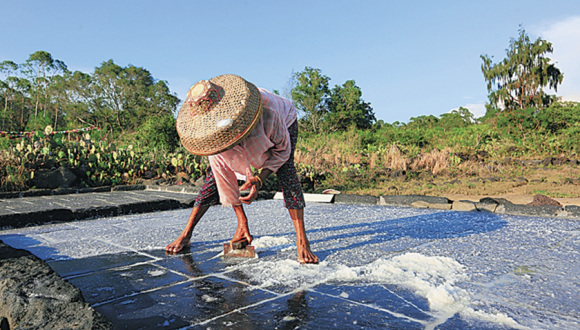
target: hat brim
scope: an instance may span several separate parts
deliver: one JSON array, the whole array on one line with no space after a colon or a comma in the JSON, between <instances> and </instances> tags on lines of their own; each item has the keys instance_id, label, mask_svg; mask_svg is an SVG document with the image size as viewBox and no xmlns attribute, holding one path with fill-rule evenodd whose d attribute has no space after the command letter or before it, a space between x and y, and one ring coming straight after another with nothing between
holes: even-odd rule
<instances>
[{"instance_id":1,"label":"hat brim","mask_svg":"<svg viewBox=\"0 0 580 330\"><path fill-rule=\"evenodd\" d=\"M203 156L213 155L228 150L239 143L247 137L259 121L263 110L260 93L255 85L236 75L221 75L208 80L220 88L220 99L207 109L193 102L189 93L180 110L178 115L176 127L182 143L187 150L193 154ZM222 125L225 120L226 125Z\"/></svg>"}]
</instances>

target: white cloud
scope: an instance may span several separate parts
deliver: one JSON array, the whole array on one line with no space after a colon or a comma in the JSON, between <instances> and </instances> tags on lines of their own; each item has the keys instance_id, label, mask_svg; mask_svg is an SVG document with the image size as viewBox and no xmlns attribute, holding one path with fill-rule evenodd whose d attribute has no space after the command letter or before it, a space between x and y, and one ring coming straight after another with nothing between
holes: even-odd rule
<instances>
[{"instance_id":1,"label":"white cloud","mask_svg":"<svg viewBox=\"0 0 580 330\"><path fill-rule=\"evenodd\" d=\"M551 42L553 46L553 53L548 55L556 65L564 73L564 78L558 90L557 95L562 96L563 100L572 101L580 101L580 62L577 55L580 54L580 16L573 16L549 26L540 33L541 38Z\"/></svg>"},{"instance_id":2,"label":"white cloud","mask_svg":"<svg viewBox=\"0 0 580 330\"><path fill-rule=\"evenodd\" d=\"M485 104L467 104L463 107L468 108L470 112L473 113L475 118L479 118L484 116L486 113L486 109Z\"/></svg>"}]
</instances>

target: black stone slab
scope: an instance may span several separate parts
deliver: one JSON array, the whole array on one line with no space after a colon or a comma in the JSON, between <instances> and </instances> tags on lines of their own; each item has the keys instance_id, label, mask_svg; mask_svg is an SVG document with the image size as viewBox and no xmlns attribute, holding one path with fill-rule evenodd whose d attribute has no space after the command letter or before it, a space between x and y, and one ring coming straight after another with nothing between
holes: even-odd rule
<instances>
[{"instance_id":1,"label":"black stone slab","mask_svg":"<svg viewBox=\"0 0 580 330\"><path fill-rule=\"evenodd\" d=\"M190 277L195 278L210 275L208 274L227 272L228 263L218 256L220 252L207 252L197 253L193 252L189 249L186 249L175 255L166 255L160 260L154 262L155 265L176 271Z\"/></svg>"},{"instance_id":2,"label":"black stone slab","mask_svg":"<svg viewBox=\"0 0 580 330\"><path fill-rule=\"evenodd\" d=\"M186 277L173 273L150 264L140 264L132 266L110 269L77 277L67 278L70 282L82 291L86 301L92 304L99 304L136 294L140 292L170 285L187 279Z\"/></svg>"},{"instance_id":3,"label":"black stone slab","mask_svg":"<svg viewBox=\"0 0 580 330\"><path fill-rule=\"evenodd\" d=\"M338 194L334 196L334 202L336 203L359 204L364 204L377 205L379 200L379 198L375 196L365 195L343 194Z\"/></svg>"},{"instance_id":4,"label":"black stone slab","mask_svg":"<svg viewBox=\"0 0 580 330\"><path fill-rule=\"evenodd\" d=\"M408 316L409 318L426 321L433 320L433 316L428 313L429 309L428 302L425 298L417 296L408 290L392 285L379 285L375 284L365 285L359 284L350 286L348 285L335 285L323 284L313 289L317 292L324 293L336 297L366 305L376 306L394 313Z\"/></svg>"},{"instance_id":5,"label":"black stone slab","mask_svg":"<svg viewBox=\"0 0 580 330\"><path fill-rule=\"evenodd\" d=\"M234 326L239 329L412 329L425 329L423 324L402 318L398 318L387 312L373 307L357 304L344 299L336 298L309 291L302 291L297 293L289 295L270 301L230 314L203 324L198 324L199 328L221 329Z\"/></svg>"},{"instance_id":6,"label":"black stone slab","mask_svg":"<svg viewBox=\"0 0 580 330\"><path fill-rule=\"evenodd\" d=\"M442 197L431 196L415 195L397 195L395 196L381 196L381 197L385 204L389 205L408 206L415 202L419 201L423 201L428 203L437 204L446 204L452 202L448 198Z\"/></svg>"},{"instance_id":7,"label":"black stone slab","mask_svg":"<svg viewBox=\"0 0 580 330\"><path fill-rule=\"evenodd\" d=\"M48 263L60 276L67 277L93 273L109 269L114 268L152 261L154 260L144 255L133 252L121 252L123 253L100 255L87 258L50 261Z\"/></svg>"},{"instance_id":8,"label":"black stone slab","mask_svg":"<svg viewBox=\"0 0 580 330\"><path fill-rule=\"evenodd\" d=\"M248 290L248 286L238 283L232 282L215 277L205 278L134 295L123 299L94 307L118 328L149 328L166 327L174 329L201 322L230 313L235 310L256 304L262 301L268 301L276 296L261 290Z\"/></svg>"}]
</instances>

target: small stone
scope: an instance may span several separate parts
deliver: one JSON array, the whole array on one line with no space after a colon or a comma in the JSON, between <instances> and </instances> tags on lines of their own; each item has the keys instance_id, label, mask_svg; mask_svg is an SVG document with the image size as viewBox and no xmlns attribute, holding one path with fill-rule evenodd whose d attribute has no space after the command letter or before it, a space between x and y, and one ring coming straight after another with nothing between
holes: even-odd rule
<instances>
[{"instance_id":1,"label":"small stone","mask_svg":"<svg viewBox=\"0 0 580 330\"><path fill-rule=\"evenodd\" d=\"M516 182L514 187L518 187L526 185L529 181L525 178L523 177L519 177L515 180Z\"/></svg>"},{"instance_id":2,"label":"small stone","mask_svg":"<svg viewBox=\"0 0 580 330\"><path fill-rule=\"evenodd\" d=\"M201 176L200 178L196 180L194 185L197 187L200 187L204 185L206 177L205 176Z\"/></svg>"},{"instance_id":3,"label":"small stone","mask_svg":"<svg viewBox=\"0 0 580 330\"><path fill-rule=\"evenodd\" d=\"M483 212L489 212L494 213L496 210L498 206L498 204L494 203L483 203L479 202L481 203L475 203L475 207L476 207L478 211Z\"/></svg>"},{"instance_id":4,"label":"small stone","mask_svg":"<svg viewBox=\"0 0 580 330\"><path fill-rule=\"evenodd\" d=\"M458 211L477 211L477 209L474 203L470 202L456 201L452 203L452 209Z\"/></svg>"},{"instance_id":5,"label":"small stone","mask_svg":"<svg viewBox=\"0 0 580 330\"><path fill-rule=\"evenodd\" d=\"M576 185L580 185L580 179L578 178L569 178L565 180L565 183L568 184Z\"/></svg>"},{"instance_id":6,"label":"small stone","mask_svg":"<svg viewBox=\"0 0 580 330\"><path fill-rule=\"evenodd\" d=\"M562 206L562 204L557 201L546 196L541 194L536 194L533 198L532 202L527 205L532 206L538 206L551 205Z\"/></svg>"},{"instance_id":7,"label":"small stone","mask_svg":"<svg viewBox=\"0 0 580 330\"><path fill-rule=\"evenodd\" d=\"M450 210L452 206L452 204L448 203L445 204L441 203L430 203L423 201L416 201L412 203L411 204L412 207L420 208L439 209L446 210Z\"/></svg>"}]
</instances>

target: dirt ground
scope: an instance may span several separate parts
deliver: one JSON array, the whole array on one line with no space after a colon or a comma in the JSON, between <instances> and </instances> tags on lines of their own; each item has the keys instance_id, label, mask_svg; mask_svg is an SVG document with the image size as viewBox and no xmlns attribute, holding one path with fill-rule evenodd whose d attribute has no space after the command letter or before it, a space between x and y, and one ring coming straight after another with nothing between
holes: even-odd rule
<instances>
[{"instance_id":1,"label":"dirt ground","mask_svg":"<svg viewBox=\"0 0 580 330\"><path fill-rule=\"evenodd\" d=\"M499 198L504 198L515 204L526 204L531 203L533 199L533 195L525 195L513 194L509 193L505 194L491 196L487 195L476 195L454 194L443 194L442 196L455 201L463 200L474 201L478 201L482 198L486 197ZM559 202L564 206L571 205L580 205L580 198L566 198L550 197Z\"/></svg>"}]
</instances>

